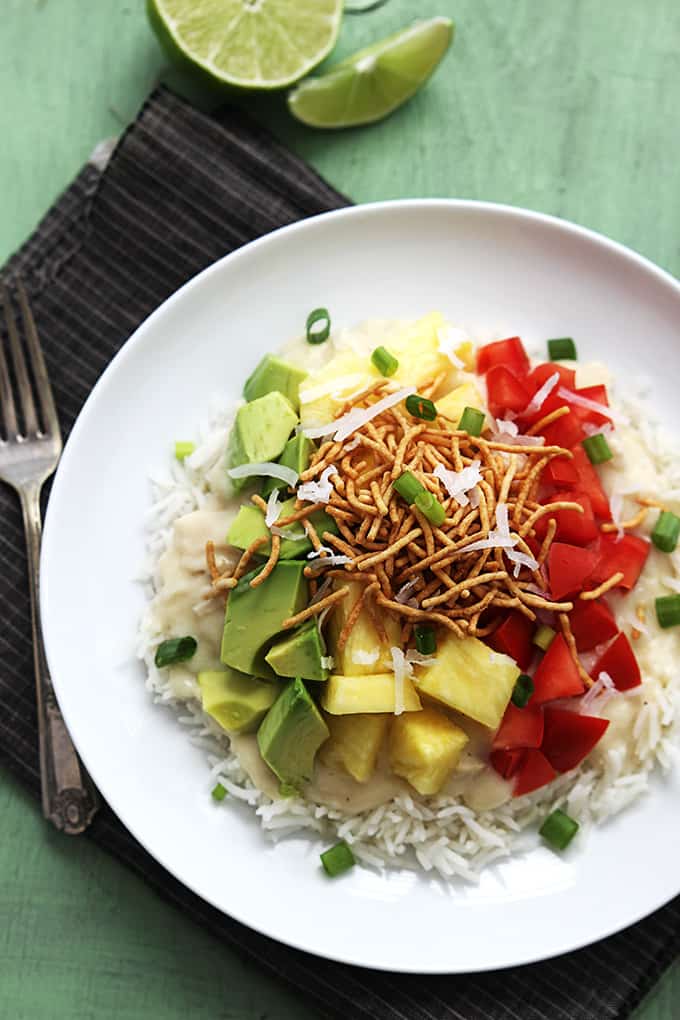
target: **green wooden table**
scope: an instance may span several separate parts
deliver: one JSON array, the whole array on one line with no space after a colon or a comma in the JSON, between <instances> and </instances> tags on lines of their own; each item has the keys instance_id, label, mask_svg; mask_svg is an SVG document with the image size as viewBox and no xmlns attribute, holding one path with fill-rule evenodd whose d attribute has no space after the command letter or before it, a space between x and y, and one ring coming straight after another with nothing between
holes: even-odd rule
<instances>
[{"instance_id":1,"label":"green wooden table","mask_svg":"<svg viewBox=\"0 0 680 1020\"><path fill-rule=\"evenodd\" d=\"M358 201L407 196L453 196L486 199L531 207L583 223L631 246L680 276L680 194L677 183L680 148L676 103L680 87L680 6L673 0L450 0L392 0L372 15L346 18L338 52L346 53L407 23L415 15L451 14L459 25L456 46L427 90L389 120L370 129L334 134L314 133L291 123L280 100L258 100L253 108L296 151L312 162L334 185ZM46 828L35 805L6 773L0 771L0 1018L10 1020L136 1020L141 1017L257 1020L312 1020L317 1012L297 1002L292 993L237 957L156 898L143 884L87 842L60 837ZM0 227L0 260L19 245L101 138L119 133L159 77L166 77L163 59L146 24L142 0L3 0L0 39ZM638 1020L678 1017L680 966L666 976L640 1011Z\"/></svg>"}]
</instances>

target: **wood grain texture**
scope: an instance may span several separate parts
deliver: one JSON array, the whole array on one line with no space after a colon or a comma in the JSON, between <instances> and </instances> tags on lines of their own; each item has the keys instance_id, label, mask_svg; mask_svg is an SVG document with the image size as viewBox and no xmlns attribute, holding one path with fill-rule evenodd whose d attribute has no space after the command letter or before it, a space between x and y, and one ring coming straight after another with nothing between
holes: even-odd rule
<instances>
[{"instance_id":1,"label":"wood grain texture","mask_svg":"<svg viewBox=\"0 0 680 1020\"><path fill-rule=\"evenodd\" d=\"M369 128L336 133L312 132L291 121L279 96L249 101L250 109L339 188L359 201L408 196L459 196L524 205L571 219L615 237L680 276L680 192L676 184L680 152L677 107L680 90L680 7L676 0L476 0L418 0L417 15L450 14L458 26L455 46L425 90L389 120ZM279 985L184 920L123 869L84 841L67 841L44 828L36 808L7 775L0 773L0 1020L136 1020L140 1017L204 1020L311 1020L315 1015ZM4 142L0 161L0 260L17 247L100 139L118 133L159 77L166 77L164 61L146 25L142 0L4 0L0 36L0 125ZM341 56L410 22L417 6L408 0L392 0L372 16L346 18L336 56ZM666 976L640 1012L638 1020L671 1020L679 1014L680 966ZM215 100L195 92L195 97L208 106Z\"/></svg>"}]
</instances>

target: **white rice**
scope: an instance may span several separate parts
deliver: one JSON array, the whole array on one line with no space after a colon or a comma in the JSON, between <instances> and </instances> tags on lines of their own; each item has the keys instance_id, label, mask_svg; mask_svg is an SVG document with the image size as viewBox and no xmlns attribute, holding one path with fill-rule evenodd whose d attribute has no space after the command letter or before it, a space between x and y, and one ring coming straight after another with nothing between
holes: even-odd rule
<instances>
[{"instance_id":1,"label":"white rice","mask_svg":"<svg viewBox=\"0 0 680 1020\"><path fill-rule=\"evenodd\" d=\"M635 626L640 634L634 646L643 674L643 687L611 699L634 703L637 714L628 738L594 752L577 768L538 791L488 811L475 812L458 797L403 795L379 806L355 814L298 797L273 800L255 787L230 745L229 736L202 710L197 683L188 671L157 670L153 661L156 646L166 635L158 633L150 607L141 620L138 653L147 668L147 687L155 701L171 707L195 744L204 751L208 766L206 793L219 781L232 797L252 807L266 835L275 840L306 831L326 841L345 839L360 862L379 869L393 865L436 873L446 879L459 878L474 882L489 863L530 847L536 840L536 823L554 808L561 807L585 828L618 813L647 791L655 769L667 770L677 761L680 711L677 635L659 630L653 612L654 595L680 590L680 551L665 556L653 550L633 599L648 610L645 624L625 602L616 608L620 626L629 634ZM223 467L227 438L236 408L214 407L193 454L181 464L174 461L166 473L152 479L152 505L145 518L148 535L147 560L141 579L147 584L150 597L159 589L158 561L171 539L175 520L206 505L216 487L228 485ZM620 458L630 457L630 443L635 439L650 462L651 477L632 479L609 467L603 481L610 495L619 494L631 513L637 508L627 498L633 491L680 504L680 456L663 433L650 424L648 411L639 400L618 401L616 409L635 423L635 429L617 429L608 441ZM589 711L597 715L597 702Z\"/></svg>"}]
</instances>

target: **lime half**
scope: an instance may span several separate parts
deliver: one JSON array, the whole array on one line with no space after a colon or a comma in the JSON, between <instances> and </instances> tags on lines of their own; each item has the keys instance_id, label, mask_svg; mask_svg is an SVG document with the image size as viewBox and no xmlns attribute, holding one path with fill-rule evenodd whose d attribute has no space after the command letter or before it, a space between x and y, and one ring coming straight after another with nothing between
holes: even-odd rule
<instances>
[{"instance_id":1,"label":"lime half","mask_svg":"<svg viewBox=\"0 0 680 1020\"><path fill-rule=\"evenodd\" d=\"M152 25L171 58L198 68L217 83L252 89L276 89L292 84L313 69L333 49L340 26L343 0L147 0L148 13Z\"/></svg>"},{"instance_id":2,"label":"lime half","mask_svg":"<svg viewBox=\"0 0 680 1020\"><path fill-rule=\"evenodd\" d=\"M449 47L454 35L454 25L450 19L439 17L419 22L359 52L338 64L325 74L302 81L288 96L289 109L296 118L311 126L325 128L341 128L371 123L385 117L413 96L428 79Z\"/></svg>"}]
</instances>

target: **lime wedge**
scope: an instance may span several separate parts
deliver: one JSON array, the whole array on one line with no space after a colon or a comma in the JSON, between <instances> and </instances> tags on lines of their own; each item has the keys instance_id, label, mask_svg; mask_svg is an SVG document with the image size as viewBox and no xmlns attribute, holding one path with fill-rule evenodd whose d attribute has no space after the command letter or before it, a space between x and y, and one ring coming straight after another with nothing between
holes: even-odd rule
<instances>
[{"instance_id":1,"label":"lime wedge","mask_svg":"<svg viewBox=\"0 0 680 1020\"><path fill-rule=\"evenodd\" d=\"M180 63L188 63L208 75L212 82L251 89L276 89L292 84L316 66L333 49L340 26L343 0L147 0L147 11L154 30L171 58Z\"/></svg>"},{"instance_id":2,"label":"lime wedge","mask_svg":"<svg viewBox=\"0 0 680 1020\"><path fill-rule=\"evenodd\" d=\"M288 96L288 108L296 118L311 126L325 128L341 128L371 123L385 117L413 96L428 79L449 47L454 35L454 26L450 18L439 17L419 22L361 51L339 63L324 75L305 79Z\"/></svg>"}]
</instances>

